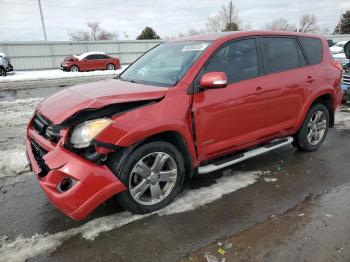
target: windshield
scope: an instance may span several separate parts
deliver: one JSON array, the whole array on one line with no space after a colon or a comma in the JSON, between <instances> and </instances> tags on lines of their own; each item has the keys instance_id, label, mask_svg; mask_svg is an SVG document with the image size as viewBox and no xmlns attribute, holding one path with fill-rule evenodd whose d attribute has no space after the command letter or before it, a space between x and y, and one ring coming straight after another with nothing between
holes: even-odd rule
<instances>
[{"instance_id":1,"label":"windshield","mask_svg":"<svg viewBox=\"0 0 350 262\"><path fill-rule=\"evenodd\" d=\"M168 87L169 86L173 86L177 83L205 49L209 46L209 41L187 41L185 42L171 42L162 44L151 50L139 59L122 73L119 78L121 80L145 84Z\"/></svg>"}]
</instances>

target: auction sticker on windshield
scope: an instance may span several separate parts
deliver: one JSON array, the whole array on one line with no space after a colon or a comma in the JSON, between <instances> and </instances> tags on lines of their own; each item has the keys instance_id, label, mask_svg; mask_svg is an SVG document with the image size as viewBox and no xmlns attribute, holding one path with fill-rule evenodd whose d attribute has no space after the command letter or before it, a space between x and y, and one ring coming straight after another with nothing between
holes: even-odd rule
<instances>
[{"instance_id":1,"label":"auction sticker on windshield","mask_svg":"<svg viewBox=\"0 0 350 262\"><path fill-rule=\"evenodd\" d=\"M210 44L208 43L203 43L199 44L186 46L182 49L183 52L190 51L202 51Z\"/></svg>"}]
</instances>

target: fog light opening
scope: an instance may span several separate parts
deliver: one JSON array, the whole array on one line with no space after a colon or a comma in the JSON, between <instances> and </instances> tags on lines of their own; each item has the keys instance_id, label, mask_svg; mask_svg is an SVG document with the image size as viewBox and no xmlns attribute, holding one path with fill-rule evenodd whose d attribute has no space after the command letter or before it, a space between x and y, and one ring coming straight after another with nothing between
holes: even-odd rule
<instances>
[{"instance_id":1,"label":"fog light opening","mask_svg":"<svg viewBox=\"0 0 350 262\"><path fill-rule=\"evenodd\" d=\"M64 178L58 186L58 191L61 192L65 192L69 190L73 185L73 180L70 178Z\"/></svg>"}]
</instances>

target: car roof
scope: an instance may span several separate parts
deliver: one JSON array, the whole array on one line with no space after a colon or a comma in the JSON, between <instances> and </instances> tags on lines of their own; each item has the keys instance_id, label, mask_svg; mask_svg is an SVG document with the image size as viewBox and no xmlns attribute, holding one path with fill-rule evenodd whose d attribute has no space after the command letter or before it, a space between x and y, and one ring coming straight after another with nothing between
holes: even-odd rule
<instances>
[{"instance_id":1,"label":"car roof","mask_svg":"<svg viewBox=\"0 0 350 262\"><path fill-rule=\"evenodd\" d=\"M316 34L299 33L295 32L287 31L266 31L261 30L257 31L245 31L225 32L213 33L190 36L185 37L172 40L168 41L170 42L189 41L209 41L224 40L228 40L232 38L235 38L247 36L267 35L280 36L303 36L320 38L320 36Z\"/></svg>"},{"instance_id":2,"label":"car roof","mask_svg":"<svg viewBox=\"0 0 350 262\"><path fill-rule=\"evenodd\" d=\"M76 56L79 60L81 60L85 58L90 55L101 54L105 55L107 53L103 52L95 51L90 51L92 52L87 52L80 55Z\"/></svg>"}]
</instances>

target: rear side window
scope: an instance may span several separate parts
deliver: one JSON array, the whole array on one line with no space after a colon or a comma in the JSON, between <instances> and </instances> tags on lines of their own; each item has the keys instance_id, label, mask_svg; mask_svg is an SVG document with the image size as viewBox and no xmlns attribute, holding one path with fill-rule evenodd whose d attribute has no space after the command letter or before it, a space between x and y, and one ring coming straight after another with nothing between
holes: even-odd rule
<instances>
[{"instance_id":1,"label":"rear side window","mask_svg":"<svg viewBox=\"0 0 350 262\"><path fill-rule=\"evenodd\" d=\"M96 55L97 57L97 59L109 59L109 57L105 55Z\"/></svg>"},{"instance_id":2,"label":"rear side window","mask_svg":"<svg viewBox=\"0 0 350 262\"><path fill-rule=\"evenodd\" d=\"M203 72L224 72L227 76L229 83L232 83L257 77L259 73L258 62L257 50L256 46L255 39L246 39L242 40L238 40L223 46L219 50L205 67Z\"/></svg>"},{"instance_id":3,"label":"rear side window","mask_svg":"<svg viewBox=\"0 0 350 262\"><path fill-rule=\"evenodd\" d=\"M299 37L299 40L305 52L308 59L309 63L310 64L314 65L320 63L322 60L323 53L322 44L321 40L317 38L305 37Z\"/></svg>"},{"instance_id":4,"label":"rear side window","mask_svg":"<svg viewBox=\"0 0 350 262\"><path fill-rule=\"evenodd\" d=\"M271 37L263 37L262 40L263 55L264 69L266 74L284 71L300 67L298 48L296 40L293 38Z\"/></svg>"}]
</instances>

